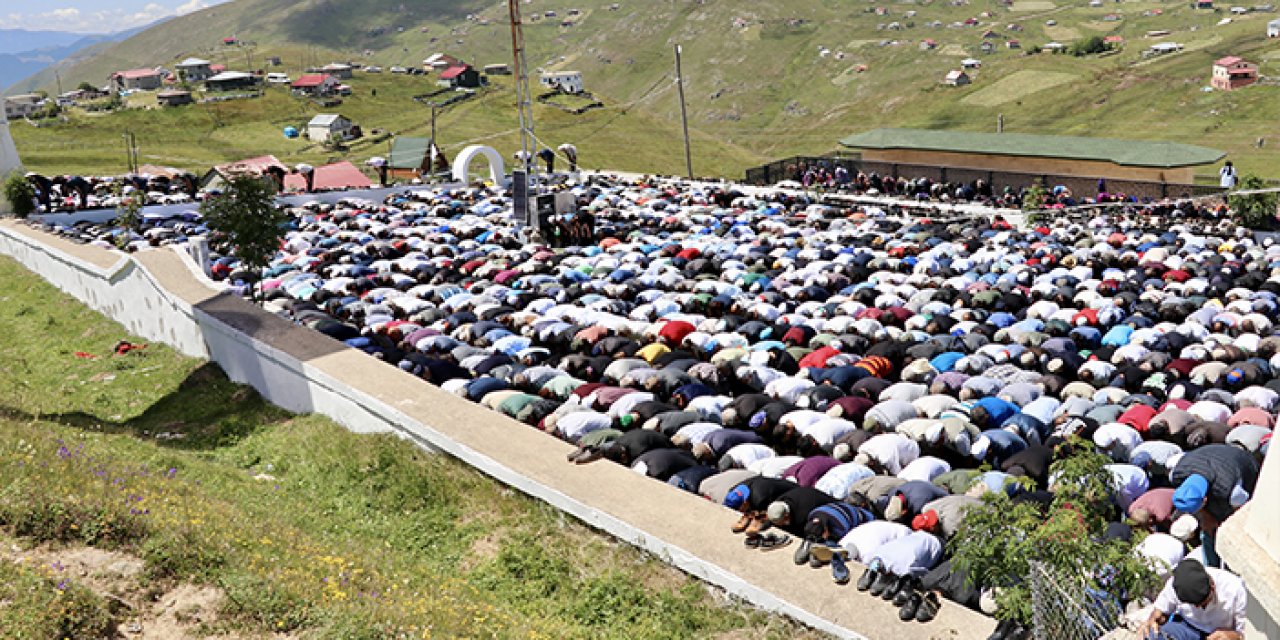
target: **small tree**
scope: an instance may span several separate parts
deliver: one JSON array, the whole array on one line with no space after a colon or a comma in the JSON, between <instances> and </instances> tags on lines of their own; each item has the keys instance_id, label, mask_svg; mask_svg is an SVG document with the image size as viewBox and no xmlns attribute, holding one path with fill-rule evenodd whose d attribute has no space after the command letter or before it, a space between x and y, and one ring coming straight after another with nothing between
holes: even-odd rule
<instances>
[{"instance_id":1,"label":"small tree","mask_svg":"<svg viewBox=\"0 0 1280 640\"><path fill-rule=\"evenodd\" d=\"M10 205L14 215L20 218L25 218L36 210L36 194L34 186L18 171L12 171L6 178L3 185L3 195Z\"/></svg>"},{"instance_id":2,"label":"small tree","mask_svg":"<svg viewBox=\"0 0 1280 640\"><path fill-rule=\"evenodd\" d=\"M1073 43L1067 51L1072 55L1078 57L1102 53L1110 50L1110 46L1101 35L1094 35L1084 39Z\"/></svg>"},{"instance_id":3,"label":"small tree","mask_svg":"<svg viewBox=\"0 0 1280 640\"><path fill-rule=\"evenodd\" d=\"M1027 580L1033 562L1039 562L1058 574L1080 576L1088 586L1119 598L1132 597L1154 586L1156 578L1150 567L1133 552L1133 546L1142 539L1139 535L1131 542L1104 539L1106 524L1117 509L1112 500L1112 478L1105 466L1110 460L1092 449L1092 443L1075 441L1080 452L1057 461L1050 467L1056 495L1047 515L1042 516L1037 507L1029 503L1015 503L1003 492L989 492L984 499L985 504L969 510L958 534L948 543L956 566L966 573L971 583L985 588L997 587L997 617L1031 624L1033 601Z\"/></svg>"},{"instance_id":4,"label":"small tree","mask_svg":"<svg viewBox=\"0 0 1280 640\"><path fill-rule=\"evenodd\" d=\"M122 187L117 186L114 193L118 198L115 223L127 232L117 236L116 241L118 247L124 249L131 237L132 233L137 232L141 224L142 198L136 195L124 195Z\"/></svg>"},{"instance_id":5,"label":"small tree","mask_svg":"<svg viewBox=\"0 0 1280 640\"><path fill-rule=\"evenodd\" d=\"M84 92L95 92L99 89L88 82L82 82L78 85L77 90Z\"/></svg>"},{"instance_id":6,"label":"small tree","mask_svg":"<svg viewBox=\"0 0 1280 640\"><path fill-rule=\"evenodd\" d=\"M276 207L274 202L275 190L269 180L259 176L240 175L231 177L222 194L207 199L201 206L200 210L206 224L213 233L209 242L219 251L237 256L253 275L254 281L251 285L252 296L257 299L256 290L252 288L279 247L289 217L285 211Z\"/></svg>"},{"instance_id":7,"label":"small tree","mask_svg":"<svg viewBox=\"0 0 1280 640\"><path fill-rule=\"evenodd\" d=\"M1044 186L1040 178L1036 178L1033 183L1024 190L1022 198L1022 207L1023 211L1036 211L1044 207L1049 198L1049 192Z\"/></svg>"},{"instance_id":8,"label":"small tree","mask_svg":"<svg viewBox=\"0 0 1280 640\"><path fill-rule=\"evenodd\" d=\"M1228 205L1240 224L1253 229L1270 229L1276 224L1276 218L1278 193L1256 193L1244 195L1228 195ZM1239 180L1238 189L1244 191L1258 190L1266 188L1266 184L1261 177L1251 174L1246 174Z\"/></svg>"}]
</instances>

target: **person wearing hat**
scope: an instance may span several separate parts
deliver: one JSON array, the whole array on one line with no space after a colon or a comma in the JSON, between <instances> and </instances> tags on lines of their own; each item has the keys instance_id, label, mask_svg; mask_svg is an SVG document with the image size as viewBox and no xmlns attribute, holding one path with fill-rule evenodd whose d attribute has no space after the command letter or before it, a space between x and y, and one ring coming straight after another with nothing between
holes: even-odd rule
<instances>
[{"instance_id":1,"label":"person wearing hat","mask_svg":"<svg viewBox=\"0 0 1280 640\"><path fill-rule=\"evenodd\" d=\"M1152 613L1138 634L1144 639L1193 640L1241 640L1244 636L1248 596L1242 579L1224 570L1207 568L1195 559L1184 559L1174 568L1173 573L1156 599Z\"/></svg>"},{"instance_id":2,"label":"person wearing hat","mask_svg":"<svg viewBox=\"0 0 1280 640\"><path fill-rule=\"evenodd\" d=\"M1174 508L1180 512L1195 515L1199 523L1206 561L1212 566L1220 566L1221 561L1216 552L1215 537L1218 526L1247 501L1254 491L1259 471L1256 457L1234 445L1210 444L1189 451L1178 461L1170 478L1176 488L1173 498Z\"/></svg>"}]
</instances>

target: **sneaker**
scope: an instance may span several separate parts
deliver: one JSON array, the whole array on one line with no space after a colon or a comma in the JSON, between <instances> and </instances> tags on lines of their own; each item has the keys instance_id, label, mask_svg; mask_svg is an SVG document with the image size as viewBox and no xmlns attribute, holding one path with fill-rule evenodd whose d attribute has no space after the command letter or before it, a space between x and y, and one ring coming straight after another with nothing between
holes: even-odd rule
<instances>
[{"instance_id":1,"label":"sneaker","mask_svg":"<svg viewBox=\"0 0 1280 640\"><path fill-rule=\"evenodd\" d=\"M762 536L756 535L749 535L744 538L744 545L748 548L759 548L760 544L761 544Z\"/></svg>"},{"instance_id":2,"label":"sneaker","mask_svg":"<svg viewBox=\"0 0 1280 640\"><path fill-rule=\"evenodd\" d=\"M876 577L869 589L870 594L874 596L880 596L893 585L897 582L897 577L891 573L883 572Z\"/></svg>"},{"instance_id":3,"label":"sneaker","mask_svg":"<svg viewBox=\"0 0 1280 640\"><path fill-rule=\"evenodd\" d=\"M850 573L847 565L841 557L837 555L831 558L832 575L834 582L839 585L847 584L850 580Z\"/></svg>"},{"instance_id":4,"label":"sneaker","mask_svg":"<svg viewBox=\"0 0 1280 640\"><path fill-rule=\"evenodd\" d=\"M731 531L736 534L743 533L748 527L752 521L752 517L748 514L743 514L738 521L733 524L731 528Z\"/></svg>"},{"instance_id":5,"label":"sneaker","mask_svg":"<svg viewBox=\"0 0 1280 640\"><path fill-rule=\"evenodd\" d=\"M936 592L929 592L923 596L915 617L916 621L923 623L931 622L936 616L940 608L940 601Z\"/></svg>"},{"instance_id":6,"label":"sneaker","mask_svg":"<svg viewBox=\"0 0 1280 640\"><path fill-rule=\"evenodd\" d=\"M810 550L813 544L808 540L804 540L797 548L793 556L794 563L798 566L808 563L810 558Z\"/></svg>"},{"instance_id":7,"label":"sneaker","mask_svg":"<svg viewBox=\"0 0 1280 640\"><path fill-rule=\"evenodd\" d=\"M873 584L879 577L879 573L870 568L867 568L860 578L856 586L859 591L866 591L870 589Z\"/></svg>"},{"instance_id":8,"label":"sneaker","mask_svg":"<svg viewBox=\"0 0 1280 640\"><path fill-rule=\"evenodd\" d=\"M810 567L815 569L820 568L826 564L828 564L818 559L812 552L812 547L810 551L808 563Z\"/></svg>"},{"instance_id":9,"label":"sneaker","mask_svg":"<svg viewBox=\"0 0 1280 640\"><path fill-rule=\"evenodd\" d=\"M912 591L909 597L900 609L899 616L900 620L905 621L909 621L915 619L923 600L921 595L917 592Z\"/></svg>"}]
</instances>

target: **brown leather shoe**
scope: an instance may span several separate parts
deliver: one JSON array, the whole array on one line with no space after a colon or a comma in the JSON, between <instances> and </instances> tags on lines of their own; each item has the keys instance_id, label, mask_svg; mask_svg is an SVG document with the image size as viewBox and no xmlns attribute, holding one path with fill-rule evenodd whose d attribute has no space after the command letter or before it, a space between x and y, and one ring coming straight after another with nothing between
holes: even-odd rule
<instances>
[{"instance_id":1,"label":"brown leather shoe","mask_svg":"<svg viewBox=\"0 0 1280 640\"><path fill-rule=\"evenodd\" d=\"M764 515L755 515L745 531L749 535L757 535L770 527L771 523Z\"/></svg>"},{"instance_id":2,"label":"brown leather shoe","mask_svg":"<svg viewBox=\"0 0 1280 640\"><path fill-rule=\"evenodd\" d=\"M732 525L731 531L736 534L743 533L752 522L752 518L750 514L744 513L739 520Z\"/></svg>"}]
</instances>

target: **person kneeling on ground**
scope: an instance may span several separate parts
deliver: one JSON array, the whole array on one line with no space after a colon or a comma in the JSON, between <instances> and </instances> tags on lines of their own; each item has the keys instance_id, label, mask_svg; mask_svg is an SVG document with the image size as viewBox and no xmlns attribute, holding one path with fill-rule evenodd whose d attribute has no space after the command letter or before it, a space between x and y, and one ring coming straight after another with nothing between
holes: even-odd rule
<instances>
[{"instance_id":1,"label":"person kneeling on ground","mask_svg":"<svg viewBox=\"0 0 1280 640\"><path fill-rule=\"evenodd\" d=\"M1144 639L1193 640L1241 640L1244 636L1247 601L1248 597L1242 579L1224 570L1207 568L1197 560L1185 559L1179 563L1157 598L1151 615L1138 634Z\"/></svg>"}]
</instances>

